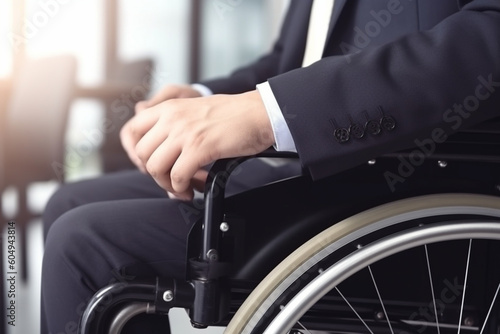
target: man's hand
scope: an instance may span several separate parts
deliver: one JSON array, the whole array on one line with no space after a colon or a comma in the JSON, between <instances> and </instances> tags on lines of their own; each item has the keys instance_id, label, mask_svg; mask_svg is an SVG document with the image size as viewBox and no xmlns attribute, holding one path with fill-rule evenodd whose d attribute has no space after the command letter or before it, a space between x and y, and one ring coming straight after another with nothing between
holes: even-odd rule
<instances>
[{"instance_id":1,"label":"man's hand","mask_svg":"<svg viewBox=\"0 0 500 334\"><path fill-rule=\"evenodd\" d=\"M122 131L122 140L126 143L125 148L130 156L136 156L142 165L141 168L149 173L160 186L182 199L191 200L193 195L193 178L201 168L218 159L256 154L273 145L274 139L271 125L259 93L254 91L237 95L216 95L207 97L190 99L170 99L138 114L126 124Z\"/></svg>"},{"instance_id":2,"label":"man's hand","mask_svg":"<svg viewBox=\"0 0 500 334\"><path fill-rule=\"evenodd\" d=\"M189 85L168 85L155 94L153 97L148 100L138 102L135 107L135 113L138 114L144 110L155 106L160 103L171 99L201 97L200 93ZM135 142L131 142L129 136L127 135L129 123L126 123L121 130L120 136L122 145L133 163L144 173L147 173L141 161L135 153Z\"/></svg>"}]
</instances>

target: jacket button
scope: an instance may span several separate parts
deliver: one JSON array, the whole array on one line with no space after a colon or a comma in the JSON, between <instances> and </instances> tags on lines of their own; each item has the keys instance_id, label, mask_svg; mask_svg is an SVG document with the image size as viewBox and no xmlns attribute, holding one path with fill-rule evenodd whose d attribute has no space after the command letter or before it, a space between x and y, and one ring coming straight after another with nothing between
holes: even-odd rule
<instances>
[{"instance_id":1,"label":"jacket button","mask_svg":"<svg viewBox=\"0 0 500 334\"><path fill-rule=\"evenodd\" d=\"M365 134L364 130L362 126L358 124L352 124L350 127L350 135L351 133L353 137L359 139L363 138Z\"/></svg>"},{"instance_id":2,"label":"jacket button","mask_svg":"<svg viewBox=\"0 0 500 334\"><path fill-rule=\"evenodd\" d=\"M349 141L350 137L349 132L346 128L339 128L334 130L334 135L336 139L339 143L344 143L348 141Z\"/></svg>"},{"instance_id":3,"label":"jacket button","mask_svg":"<svg viewBox=\"0 0 500 334\"><path fill-rule=\"evenodd\" d=\"M381 120L381 126L387 131L393 131L396 126L396 122L394 118L390 116L384 116Z\"/></svg>"},{"instance_id":4,"label":"jacket button","mask_svg":"<svg viewBox=\"0 0 500 334\"><path fill-rule=\"evenodd\" d=\"M378 122L374 120L369 120L365 125L366 130L369 134L376 135L380 134L381 130L381 126L380 126L379 122Z\"/></svg>"}]
</instances>

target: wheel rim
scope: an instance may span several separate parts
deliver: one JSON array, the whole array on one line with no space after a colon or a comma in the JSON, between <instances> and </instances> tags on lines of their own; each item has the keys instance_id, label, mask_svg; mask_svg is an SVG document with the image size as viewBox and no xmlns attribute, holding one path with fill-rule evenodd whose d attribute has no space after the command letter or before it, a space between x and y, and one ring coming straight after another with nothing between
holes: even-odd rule
<instances>
[{"instance_id":1,"label":"wheel rim","mask_svg":"<svg viewBox=\"0 0 500 334\"><path fill-rule=\"evenodd\" d=\"M402 251L416 247L437 242L464 239L485 239L500 240L500 223L472 223L466 224L462 223L453 225L447 223L403 233L397 236L390 236L370 245L364 247L327 269L297 294L281 311L264 333L268 334L287 333L306 311L324 295L353 274L379 260Z\"/></svg>"}]
</instances>

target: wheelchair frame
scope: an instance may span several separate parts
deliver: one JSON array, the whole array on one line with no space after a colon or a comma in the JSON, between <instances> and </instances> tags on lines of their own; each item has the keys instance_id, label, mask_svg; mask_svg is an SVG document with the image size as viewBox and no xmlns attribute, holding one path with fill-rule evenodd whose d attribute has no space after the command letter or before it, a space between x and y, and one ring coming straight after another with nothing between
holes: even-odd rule
<instances>
[{"instance_id":1,"label":"wheelchair frame","mask_svg":"<svg viewBox=\"0 0 500 334\"><path fill-rule=\"evenodd\" d=\"M115 283L99 291L89 303L80 323L79 334L102 333L105 326L109 326L109 334L118 334L128 320L140 313L150 313L167 314L172 307L188 308L192 325L197 328L226 323L231 307L231 292L227 288L226 279L231 273L231 264L224 255L227 250L222 239L228 228L224 208L224 190L230 174L243 162L252 157L245 157L236 159L227 159L216 162L210 172L205 191L204 219L201 228L201 235L188 243L191 248L190 254L199 254L189 260L190 276L187 280L177 280L157 277L150 280ZM495 183L488 189L481 186L473 186L471 192L475 195L445 195L444 202L437 201L433 204L424 203L422 208L415 210L422 196L404 201L413 203L409 211L401 214L404 219L418 211L436 213L434 209L445 208L447 215L470 215L470 203L474 202L478 210L477 217L488 217L483 225L472 226L457 224L455 236L462 236L483 229L477 236L486 237L489 232L496 238L500 233L496 225L487 220L500 219L500 201L493 197L498 195L499 185ZM440 168L446 168L445 162L500 164L498 134L489 131L465 133L466 141L459 136L454 144L437 150L429 160L439 164ZM265 286L259 285L240 307L251 311L236 312L237 322L229 322L228 333L251 333L244 326L260 321L262 299L268 298L272 291L284 281L283 275L293 275L294 270L308 271L301 266L308 260L298 259L295 252L267 276ZM332 245L335 250L339 248L338 242L344 243L354 235L359 235L365 224L372 233L378 221L387 222L380 229L399 224L402 220L375 215L375 221L369 218L374 212L387 210L387 206L372 205L376 208L346 219L306 243L301 249L316 248L306 256L313 259L319 251L315 245ZM280 318L264 333L287 333L303 313L292 306L280 313ZM365 256L362 263L366 264L375 258L368 254L385 242L400 241L399 247L405 247L411 243L400 242L405 238L388 241L375 240L375 246L366 247L353 256ZM330 276L327 287L313 298L306 298L308 303L316 301L340 281L336 273L342 271L332 266L328 271ZM421 234L430 233L433 241L441 233L434 230L417 228L415 240L423 240ZM294 158L294 154L271 152L265 152L257 157ZM395 161L394 157L410 157L408 152L379 158ZM317 240L325 233L338 236L327 242ZM461 186L456 189L451 188L451 192L462 192ZM456 142L462 144L460 150L456 151ZM493 145L484 146L484 138ZM346 231L338 233L342 226L347 227ZM439 198L436 194L424 199ZM353 225L353 219L361 223ZM449 225L441 228L449 231ZM327 275L318 275L324 280ZM459 203L453 206L450 202Z\"/></svg>"}]
</instances>

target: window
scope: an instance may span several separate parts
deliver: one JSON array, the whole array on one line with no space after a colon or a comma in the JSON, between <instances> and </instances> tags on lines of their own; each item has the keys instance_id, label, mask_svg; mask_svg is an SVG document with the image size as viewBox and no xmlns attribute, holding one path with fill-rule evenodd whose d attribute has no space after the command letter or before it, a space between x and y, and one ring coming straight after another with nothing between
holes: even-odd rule
<instances>
[{"instance_id":1,"label":"window","mask_svg":"<svg viewBox=\"0 0 500 334\"><path fill-rule=\"evenodd\" d=\"M11 72L12 66L12 41L13 37L12 28L12 5L11 1L0 1L0 65L0 78L9 76Z\"/></svg>"},{"instance_id":2,"label":"window","mask_svg":"<svg viewBox=\"0 0 500 334\"><path fill-rule=\"evenodd\" d=\"M202 2L202 21L201 78L211 78L216 76L225 75L239 66L244 65L254 60L270 49L277 35L282 19L283 13L289 2L282 0L210 0Z\"/></svg>"},{"instance_id":3,"label":"window","mask_svg":"<svg viewBox=\"0 0 500 334\"><path fill-rule=\"evenodd\" d=\"M153 60L155 65L155 70L153 74L152 87L153 92L169 83L186 83L188 79L189 65L189 46L190 34L189 21L190 1L183 0L169 1L158 0L145 2L137 0L121 0L119 4L118 27L118 53L120 60L128 61L143 58L149 58Z\"/></svg>"},{"instance_id":4,"label":"window","mask_svg":"<svg viewBox=\"0 0 500 334\"><path fill-rule=\"evenodd\" d=\"M71 1L67 0L26 0L26 12L23 32L25 36L27 57L38 57L63 53L76 55L78 62L78 72L77 79L79 84L84 86L97 84L104 80L104 6L102 0Z\"/></svg>"}]
</instances>

